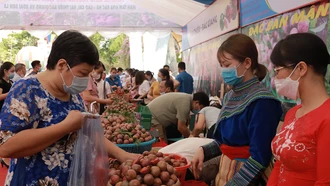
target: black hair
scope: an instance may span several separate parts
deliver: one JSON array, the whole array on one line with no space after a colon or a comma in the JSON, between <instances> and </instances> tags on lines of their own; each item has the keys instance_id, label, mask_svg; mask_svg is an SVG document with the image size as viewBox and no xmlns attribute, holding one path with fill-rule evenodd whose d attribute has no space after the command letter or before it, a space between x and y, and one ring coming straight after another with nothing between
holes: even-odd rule
<instances>
[{"instance_id":1,"label":"black hair","mask_svg":"<svg viewBox=\"0 0 330 186\"><path fill-rule=\"evenodd\" d=\"M179 62L178 64L178 68L181 70L186 70L186 66L185 62Z\"/></svg>"},{"instance_id":2,"label":"black hair","mask_svg":"<svg viewBox=\"0 0 330 186\"><path fill-rule=\"evenodd\" d=\"M225 52L233 56L233 58L237 60L241 63L247 58L251 58L251 68L253 71L253 73L258 77L259 81L260 79L264 79L267 73L266 72L264 68L258 62L258 51L255 43L249 36L242 34L234 34L222 43L218 50L217 55L218 61L221 62L220 57L226 58L224 54Z\"/></svg>"},{"instance_id":3,"label":"black hair","mask_svg":"<svg viewBox=\"0 0 330 186\"><path fill-rule=\"evenodd\" d=\"M163 68L164 69L160 69L159 71L166 79L167 80L171 79L170 78L169 71Z\"/></svg>"},{"instance_id":4,"label":"black hair","mask_svg":"<svg viewBox=\"0 0 330 186\"><path fill-rule=\"evenodd\" d=\"M123 68L119 67L118 70L118 72L123 72Z\"/></svg>"},{"instance_id":5,"label":"black hair","mask_svg":"<svg viewBox=\"0 0 330 186\"><path fill-rule=\"evenodd\" d=\"M15 72L17 72L22 69L26 68L25 64L19 63L18 62L15 66Z\"/></svg>"},{"instance_id":6,"label":"black hair","mask_svg":"<svg viewBox=\"0 0 330 186\"><path fill-rule=\"evenodd\" d=\"M146 71L145 74L149 76L151 76L152 79L153 77L153 73L150 71Z\"/></svg>"},{"instance_id":7,"label":"black hair","mask_svg":"<svg viewBox=\"0 0 330 186\"><path fill-rule=\"evenodd\" d=\"M47 68L49 70L54 70L57 64L60 59L65 59L70 67L71 68L82 63L86 63L92 66L96 65L99 61L99 55L98 51L96 47L89 38L77 31L73 30L68 30L59 35L54 42L48 59Z\"/></svg>"},{"instance_id":8,"label":"black hair","mask_svg":"<svg viewBox=\"0 0 330 186\"><path fill-rule=\"evenodd\" d=\"M135 76L137 72L138 71L132 70L131 75L131 77L135 77Z\"/></svg>"},{"instance_id":9,"label":"black hair","mask_svg":"<svg viewBox=\"0 0 330 186\"><path fill-rule=\"evenodd\" d=\"M163 68L165 69L166 68L170 68L169 65L164 65Z\"/></svg>"},{"instance_id":10,"label":"black hair","mask_svg":"<svg viewBox=\"0 0 330 186\"><path fill-rule=\"evenodd\" d=\"M135 77L135 81L136 85L141 85L142 84L144 80L146 80L144 71L138 71L137 73L136 71Z\"/></svg>"},{"instance_id":11,"label":"black hair","mask_svg":"<svg viewBox=\"0 0 330 186\"><path fill-rule=\"evenodd\" d=\"M31 63L32 68L36 68L34 67L41 65L41 62L39 60L35 60L31 62Z\"/></svg>"},{"instance_id":12,"label":"black hair","mask_svg":"<svg viewBox=\"0 0 330 186\"><path fill-rule=\"evenodd\" d=\"M272 61L273 65L280 67L287 67L294 68L301 61L305 62L308 66L312 66L315 72L316 73L325 76L330 59L328 51L326 45L323 40L314 34L308 33L296 33L298 34L293 34L286 37L286 38L279 41L274 48L270 57L271 61Z\"/></svg>"},{"instance_id":13,"label":"black hair","mask_svg":"<svg viewBox=\"0 0 330 186\"><path fill-rule=\"evenodd\" d=\"M14 64L10 62L5 62L1 65L0 70L0 78L3 78L5 75L5 70L7 70L7 71L14 66Z\"/></svg>"},{"instance_id":14,"label":"black hair","mask_svg":"<svg viewBox=\"0 0 330 186\"><path fill-rule=\"evenodd\" d=\"M209 106L209 96L204 92L198 92L194 94L193 95L193 101L198 101L200 105L202 105L206 107L207 106Z\"/></svg>"},{"instance_id":15,"label":"black hair","mask_svg":"<svg viewBox=\"0 0 330 186\"><path fill-rule=\"evenodd\" d=\"M105 72L106 68L105 70L105 65L100 61L94 66L94 70L96 70L102 67L104 70Z\"/></svg>"},{"instance_id":16,"label":"black hair","mask_svg":"<svg viewBox=\"0 0 330 186\"><path fill-rule=\"evenodd\" d=\"M171 91L174 92L174 82L172 80L168 79L169 80L165 80L165 86L166 88L170 88Z\"/></svg>"},{"instance_id":17,"label":"black hair","mask_svg":"<svg viewBox=\"0 0 330 186\"><path fill-rule=\"evenodd\" d=\"M127 71L129 75L131 75L133 71L133 70L129 68L125 71Z\"/></svg>"},{"instance_id":18,"label":"black hair","mask_svg":"<svg viewBox=\"0 0 330 186\"><path fill-rule=\"evenodd\" d=\"M114 67L112 67L110 71L111 73L114 69L117 73L117 69Z\"/></svg>"}]
</instances>

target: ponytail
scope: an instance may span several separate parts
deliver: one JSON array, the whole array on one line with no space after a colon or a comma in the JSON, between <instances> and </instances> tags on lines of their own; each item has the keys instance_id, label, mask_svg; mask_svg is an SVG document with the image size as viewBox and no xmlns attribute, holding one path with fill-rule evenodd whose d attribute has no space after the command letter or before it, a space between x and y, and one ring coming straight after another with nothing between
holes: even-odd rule
<instances>
[{"instance_id":1,"label":"ponytail","mask_svg":"<svg viewBox=\"0 0 330 186\"><path fill-rule=\"evenodd\" d=\"M266 77L268 71L266 67L264 65L258 64L256 69L254 71L254 75L257 76L258 80L261 81Z\"/></svg>"}]
</instances>

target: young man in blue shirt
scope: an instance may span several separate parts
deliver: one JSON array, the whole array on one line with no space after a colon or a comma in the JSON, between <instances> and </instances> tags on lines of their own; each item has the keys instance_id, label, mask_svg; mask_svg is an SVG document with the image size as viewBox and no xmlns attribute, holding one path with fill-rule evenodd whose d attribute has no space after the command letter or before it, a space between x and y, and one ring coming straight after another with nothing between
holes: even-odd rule
<instances>
[{"instance_id":1,"label":"young man in blue shirt","mask_svg":"<svg viewBox=\"0 0 330 186\"><path fill-rule=\"evenodd\" d=\"M116 68L112 68L110 72L110 77L106 78L106 80L110 85L112 90L115 91L118 87L121 88L122 88L122 84L121 83L120 78L117 74L117 70Z\"/></svg>"},{"instance_id":2,"label":"young man in blue shirt","mask_svg":"<svg viewBox=\"0 0 330 186\"><path fill-rule=\"evenodd\" d=\"M193 77L184 70L186 70L186 66L184 62L180 62L179 64L178 62L178 68L179 74L176 78L176 79L179 83L179 87L178 85L177 90L179 92L187 93L188 94L192 94L193 92Z\"/></svg>"}]
</instances>

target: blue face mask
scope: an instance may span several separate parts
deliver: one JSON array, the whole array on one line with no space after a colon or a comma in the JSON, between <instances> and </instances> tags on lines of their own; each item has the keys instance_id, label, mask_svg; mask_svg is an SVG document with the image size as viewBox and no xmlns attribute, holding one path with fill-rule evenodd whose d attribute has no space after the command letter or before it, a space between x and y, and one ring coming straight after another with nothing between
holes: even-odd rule
<instances>
[{"instance_id":1,"label":"blue face mask","mask_svg":"<svg viewBox=\"0 0 330 186\"><path fill-rule=\"evenodd\" d=\"M241 63L235 67L227 68L221 68L222 77L223 77L225 83L229 85L234 86L240 84L242 81L245 73L247 69L246 69L242 75L238 77L237 72L237 68Z\"/></svg>"},{"instance_id":2,"label":"blue face mask","mask_svg":"<svg viewBox=\"0 0 330 186\"><path fill-rule=\"evenodd\" d=\"M14 77L14 73L11 73L8 78L11 79L15 78Z\"/></svg>"}]
</instances>

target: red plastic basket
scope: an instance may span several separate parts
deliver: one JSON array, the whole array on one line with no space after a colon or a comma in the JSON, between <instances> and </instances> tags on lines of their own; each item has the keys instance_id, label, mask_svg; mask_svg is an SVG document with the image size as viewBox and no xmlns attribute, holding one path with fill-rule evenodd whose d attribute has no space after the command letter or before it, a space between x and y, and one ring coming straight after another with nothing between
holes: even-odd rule
<instances>
[{"instance_id":1,"label":"red plastic basket","mask_svg":"<svg viewBox=\"0 0 330 186\"><path fill-rule=\"evenodd\" d=\"M189 162L186 158L187 162L187 165L185 166L179 167L175 167L175 168L178 173L178 177L180 181L180 185L183 186L185 185L185 179L187 171L187 170L190 166L191 165L190 160ZM170 153L174 155L176 160L179 159L183 158L181 157L185 158L183 156L176 154ZM169 154L165 154L165 156L171 155Z\"/></svg>"}]
</instances>

